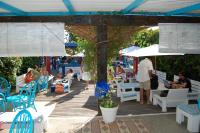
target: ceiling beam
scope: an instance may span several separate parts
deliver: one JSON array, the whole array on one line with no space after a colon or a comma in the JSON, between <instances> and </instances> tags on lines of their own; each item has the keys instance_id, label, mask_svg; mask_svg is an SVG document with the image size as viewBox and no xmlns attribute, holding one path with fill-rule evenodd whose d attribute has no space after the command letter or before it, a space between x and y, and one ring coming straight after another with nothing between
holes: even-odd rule
<instances>
[{"instance_id":1,"label":"ceiling beam","mask_svg":"<svg viewBox=\"0 0 200 133\"><path fill-rule=\"evenodd\" d=\"M10 12L11 13L18 15L24 15L27 13L22 10L8 4L4 2L0 1L0 8L4 9Z\"/></svg>"},{"instance_id":2,"label":"ceiling beam","mask_svg":"<svg viewBox=\"0 0 200 133\"><path fill-rule=\"evenodd\" d=\"M0 13L0 17L3 16L62 16L79 15L85 15L83 16L88 15L122 15L126 16L127 15L144 16L173 16L178 17L176 16L183 17L200 17L200 14L189 13L181 14L169 15L165 13L155 12L132 12L125 14L124 14L121 12L26 12L26 14L16 14L8 12L4 12L6 13Z\"/></svg>"},{"instance_id":3,"label":"ceiling beam","mask_svg":"<svg viewBox=\"0 0 200 133\"><path fill-rule=\"evenodd\" d=\"M192 5L178 9L167 12L166 14L170 15L174 15L179 14L188 13L195 10L200 10L200 3L199 3Z\"/></svg>"},{"instance_id":4,"label":"ceiling beam","mask_svg":"<svg viewBox=\"0 0 200 133\"><path fill-rule=\"evenodd\" d=\"M91 25L95 26L101 24L105 24L113 26L157 26L159 22L160 23L200 23L200 17L182 17L184 16L179 17L175 17L157 16L135 16L129 15L131 16L117 15L87 15L81 16L77 15L79 16L40 16L42 17L37 16L33 16L27 17L29 16L23 17L24 16L19 17L19 16L14 17L12 16L0 17L0 22L63 22L67 24L65 25Z\"/></svg>"},{"instance_id":5,"label":"ceiling beam","mask_svg":"<svg viewBox=\"0 0 200 133\"><path fill-rule=\"evenodd\" d=\"M128 5L125 9L121 10L121 12L125 14L130 13L130 12L138 7L146 1L144 0L133 0L135 1L131 2L132 3Z\"/></svg>"},{"instance_id":6,"label":"ceiling beam","mask_svg":"<svg viewBox=\"0 0 200 133\"><path fill-rule=\"evenodd\" d=\"M65 5L69 12L74 12L74 10L73 5L72 5L70 0L63 0L64 5Z\"/></svg>"}]
</instances>

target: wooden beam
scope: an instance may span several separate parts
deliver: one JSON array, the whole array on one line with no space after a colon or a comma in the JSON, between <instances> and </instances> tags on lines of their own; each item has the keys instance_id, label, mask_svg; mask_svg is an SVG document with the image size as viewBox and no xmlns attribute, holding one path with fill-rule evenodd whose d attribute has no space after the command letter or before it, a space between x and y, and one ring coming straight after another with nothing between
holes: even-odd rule
<instances>
[{"instance_id":1,"label":"wooden beam","mask_svg":"<svg viewBox=\"0 0 200 133\"><path fill-rule=\"evenodd\" d=\"M53 16L49 17L45 16L41 17L16 17L7 17L9 16L4 17L0 17L0 22L63 22L67 24L65 25L98 25L102 24L102 22L108 25L117 26L121 25L128 26L132 25L133 26L154 26L159 24L157 23L200 23L200 17L184 17L180 16L175 17L157 16L135 16L129 15L131 16L115 15L106 15L102 16L100 15L96 15L92 16L88 15L89 16L59 16L55 17Z\"/></svg>"},{"instance_id":2,"label":"wooden beam","mask_svg":"<svg viewBox=\"0 0 200 133\"><path fill-rule=\"evenodd\" d=\"M108 44L107 39L107 25L103 24L102 25L98 25L97 28L97 44L96 42L97 48L97 54L96 52L97 56L97 81L103 81L107 82L107 42Z\"/></svg>"}]
</instances>

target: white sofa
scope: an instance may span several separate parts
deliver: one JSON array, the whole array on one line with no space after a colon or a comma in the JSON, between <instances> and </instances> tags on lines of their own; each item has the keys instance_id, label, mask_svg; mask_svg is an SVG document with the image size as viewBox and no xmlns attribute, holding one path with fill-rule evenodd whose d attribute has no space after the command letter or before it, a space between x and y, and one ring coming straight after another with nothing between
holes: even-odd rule
<instances>
[{"instance_id":1,"label":"white sofa","mask_svg":"<svg viewBox=\"0 0 200 133\"><path fill-rule=\"evenodd\" d=\"M188 88L184 88L182 89L169 89L168 95L166 97L162 97L158 94L154 94L153 97L153 105L158 105L162 108L162 112L167 112L167 107L175 107L180 104L182 103L186 103L187 105L188 101Z\"/></svg>"}]
</instances>

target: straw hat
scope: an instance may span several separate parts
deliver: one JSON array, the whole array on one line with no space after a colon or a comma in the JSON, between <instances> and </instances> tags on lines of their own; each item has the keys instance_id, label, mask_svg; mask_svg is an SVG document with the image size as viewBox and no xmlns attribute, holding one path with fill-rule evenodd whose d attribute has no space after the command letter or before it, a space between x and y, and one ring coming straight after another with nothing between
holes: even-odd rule
<instances>
[{"instance_id":1,"label":"straw hat","mask_svg":"<svg viewBox=\"0 0 200 133\"><path fill-rule=\"evenodd\" d=\"M27 73L32 70L32 68L28 68Z\"/></svg>"}]
</instances>

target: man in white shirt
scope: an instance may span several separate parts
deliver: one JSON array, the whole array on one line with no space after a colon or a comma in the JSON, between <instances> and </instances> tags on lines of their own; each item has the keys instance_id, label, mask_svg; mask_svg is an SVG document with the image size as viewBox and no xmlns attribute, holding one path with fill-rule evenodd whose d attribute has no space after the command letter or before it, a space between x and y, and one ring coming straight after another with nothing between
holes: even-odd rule
<instances>
[{"instance_id":1,"label":"man in white shirt","mask_svg":"<svg viewBox=\"0 0 200 133\"><path fill-rule=\"evenodd\" d=\"M143 104L144 104L144 91L145 89L147 100L147 104L149 104L150 88L150 79L152 74L153 66L151 60L147 58L146 58L142 60L141 60L138 66L137 82L138 80L140 83L140 103Z\"/></svg>"}]
</instances>

